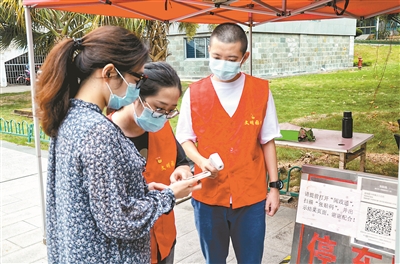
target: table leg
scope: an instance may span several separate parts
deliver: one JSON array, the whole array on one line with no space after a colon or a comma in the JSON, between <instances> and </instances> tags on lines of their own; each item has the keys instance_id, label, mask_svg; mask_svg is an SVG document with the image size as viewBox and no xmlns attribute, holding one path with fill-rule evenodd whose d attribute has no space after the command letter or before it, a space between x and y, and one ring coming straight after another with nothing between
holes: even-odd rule
<instances>
[{"instance_id":1,"label":"table leg","mask_svg":"<svg viewBox=\"0 0 400 264\"><path fill-rule=\"evenodd\" d=\"M366 153L367 143L365 143L361 145L360 148L361 149L363 150L361 155L360 156L360 166L359 170L363 172L365 172L366 155Z\"/></svg>"},{"instance_id":2,"label":"table leg","mask_svg":"<svg viewBox=\"0 0 400 264\"><path fill-rule=\"evenodd\" d=\"M340 153L339 156L339 169L346 169L346 164L347 154L345 153Z\"/></svg>"}]
</instances>

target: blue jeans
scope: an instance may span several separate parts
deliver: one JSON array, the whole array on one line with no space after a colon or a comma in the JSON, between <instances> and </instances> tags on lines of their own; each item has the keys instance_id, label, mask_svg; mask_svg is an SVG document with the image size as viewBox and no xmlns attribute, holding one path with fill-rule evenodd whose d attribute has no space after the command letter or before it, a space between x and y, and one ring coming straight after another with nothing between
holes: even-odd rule
<instances>
[{"instance_id":1,"label":"blue jeans","mask_svg":"<svg viewBox=\"0 0 400 264\"><path fill-rule=\"evenodd\" d=\"M212 206L199 202L192 198L192 205L194 209L195 223L200 239L201 248L207 264L214 264L226 263L226 259L228 255L230 239L231 238L236 257L238 263L250 263L252 264L261 263L263 254L266 225L265 204L265 200L252 205L235 209L219 206Z\"/></svg>"}]
</instances>

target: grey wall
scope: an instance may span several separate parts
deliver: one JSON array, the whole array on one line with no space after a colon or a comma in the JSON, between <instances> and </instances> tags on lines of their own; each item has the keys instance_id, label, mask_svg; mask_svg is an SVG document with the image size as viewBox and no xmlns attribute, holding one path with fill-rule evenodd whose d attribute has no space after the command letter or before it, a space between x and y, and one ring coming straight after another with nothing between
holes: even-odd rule
<instances>
[{"instance_id":1,"label":"grey wall","mask_svg":"<svg viewBox=\"0 0 400 264\"><path fill-rule=\"evenodd\" d=\"M265 24L253 27L252 34L252 64L249 58L242 68L245 73L250 73L250 62L252 65L252 75L262 78L268 78L276 76L283 76L304 73L312 73L320 71L341 69L353 66L354 40L356 25L356 19L332 19L328 20L285 22L279 22ZM166 59L177 71L181 79L198 79L207 76L210 72L208 66L208 59L185 59L185 34L178 32L175 28L171 28L170 33L168 38L170 42L167 49L171 55ZM211 35L206 25L201 25L196 36L197 37L205 37ZM249 27L243 27L248 33Z\"/></svg>"}]
</instances>

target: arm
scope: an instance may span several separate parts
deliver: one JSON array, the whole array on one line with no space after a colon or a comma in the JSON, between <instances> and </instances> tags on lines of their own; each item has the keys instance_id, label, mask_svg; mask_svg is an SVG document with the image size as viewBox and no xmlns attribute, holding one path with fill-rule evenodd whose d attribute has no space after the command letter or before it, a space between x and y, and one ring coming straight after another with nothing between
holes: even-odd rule
<instances>
[{"instance_id":1,"label":"arm","mask_svg":"<svg viewBox=\"0 0 400 264\"><path fill-rule=\"evenodd\" d=\"M104 123L93 126L82 143L82 150L80 154L83 168L84 179L89 197L90 211L100 230L109 237L131 240L140 238L146 235L155 222L161 215L170 211L175 204L175 197L183 197L193 191L195 182L187 181L183 182L179 185L172 185L162 191L149 191L142 175L142 171L144 167L144 160L134 148L132 143L119 132Z\"/></svg>"},{"instance_id":2,"label":"arm","mask_svg":"<svg viewBox=\"0 0 400 264\"><path fill-rule=\"evenodd\" d=\"M209 178L216 178L218 171L209 163L208 157L204 157L198 152L197 148L194 143L197 138L193 130L192 125L191 113L190 104L190 88L188 88L184 95L182 99L181 107L176 132L176 137L178 141L182 146L186 154L194 163L200 167L202 171L209 170L212 174Z\"/></svg>"},{"instance_id":3,"label":"arm","mask_svg":"<svg viewBox=\"0 0 400 264\"><path fill-rule=\"evenodd\" d=\"M276 148L274 138L281 137L277 115L275 106L273 98L271 91L269 91L269 96L266 114L264 120L260 135L260 143L262 146L266 166L269 177L269 181L273 182L278 180L278 174L277 163ZM280 197L279 190L275 188L271 188L267 196L266 208L265 209L268 215L272 216L276 213L279 208L280 204Z\"/></svg>"},{"instance_id":4,"label":"arm","mask_svg":"<svg viewBox=\"0 0 400 264\"><path fill-rule=\"evenodd\" d=\"M183 148L188 157L197 165L199 166L202 171L210 171L212 176L208 177L214 179L218 174L218 170L212 166L208 158L204 157L199 153L197 148L193 142L191 141L185 141L182 145Z\"/></svg>"},{"instance_id":5,"label":"arm","mask_svg":"<svg viewBox=\"0 0 400 264\"><path fill-rule=\"evenodd\" d=\"M277 160L275 144L274 140L270 140L270 141L263 145L262 146L266 166L269 177L269 182L274 182L278 180ZM278 210L280 206L280 196L278 188L271 188L267 196L266 207L265 209L267 214L272 217Z\"/></svg>"}]
</instances>

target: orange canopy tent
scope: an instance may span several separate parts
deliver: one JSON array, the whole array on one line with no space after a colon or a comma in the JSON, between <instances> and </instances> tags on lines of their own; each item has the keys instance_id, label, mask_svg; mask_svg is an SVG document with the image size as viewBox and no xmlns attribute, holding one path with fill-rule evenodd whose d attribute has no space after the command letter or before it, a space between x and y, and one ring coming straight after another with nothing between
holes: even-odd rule
<instances>
[{"instance_id":1,"label":"orange canopy tent","mask_svg":"<svg viewBox=\"0 0 400 264\"><path fill-rule=\"evenodd\" d=\"M48 8L83 13L134 18L172 22L184 22L214 24L218 24L226 22L240 23L246 25L257 25L261 23L280 21L303 20L310 20L343 17L359 19L374 17L381 14L396 13L400 12L399 0L300 0L24 0L23 4L28 7L39 8Z\"/></svg>"},{"instance_id":2,"label":"orange canopy tent","mask_svg":"<svg viewBox=\"0 0 400 264\"><path fill-rule=\"evenodd\" d=\"M299 20L315 20L337 18L344 18L365 19L382 14L395 13L400 13L399 0L281 0L24 0L23 4L28 7L37 8L46 8L91 14L95 14L171 22L183 22L213 24L218 24L226 22L231 22L249 26L249 46L251 51L252 43L252 27L265 23ZM252 75L252 56L250 52L250 71Z\"/></svg>"},{"instance_id":3,"label":"orange canopy tent","mask_svg":"<svg viewBox=\"0 0 400 264\"><path fill-rule=\"evenodd\" d=\"M33 42L30 12L30 8L44 8L90 14L95 14L171 22L189 22L194 23L217 24L228 22L239 23L250 27L270 22L302 20L314 20L336 18L346 18L365 19L383 14L400 13L399 0L23 0L23 4L26 8L25 16L27 32L30 69L34 68ZM44 199L39 130L38 120L35 113L35 107L33 107L36 151L37 156L42 204L43 226L45 237ZM400 248L400 232L397 232L396 248ZM35 82L31 82L32 98L32 104L35 105L33 100ZM400 219L400 199L398 205L398 219ZM396 251L396 259L400 259L400 253ZM35 80L35 74L33 70L31 78ZM399 185L398 197L400 198L400 185Z\"/></svg>"}]
</instances>

